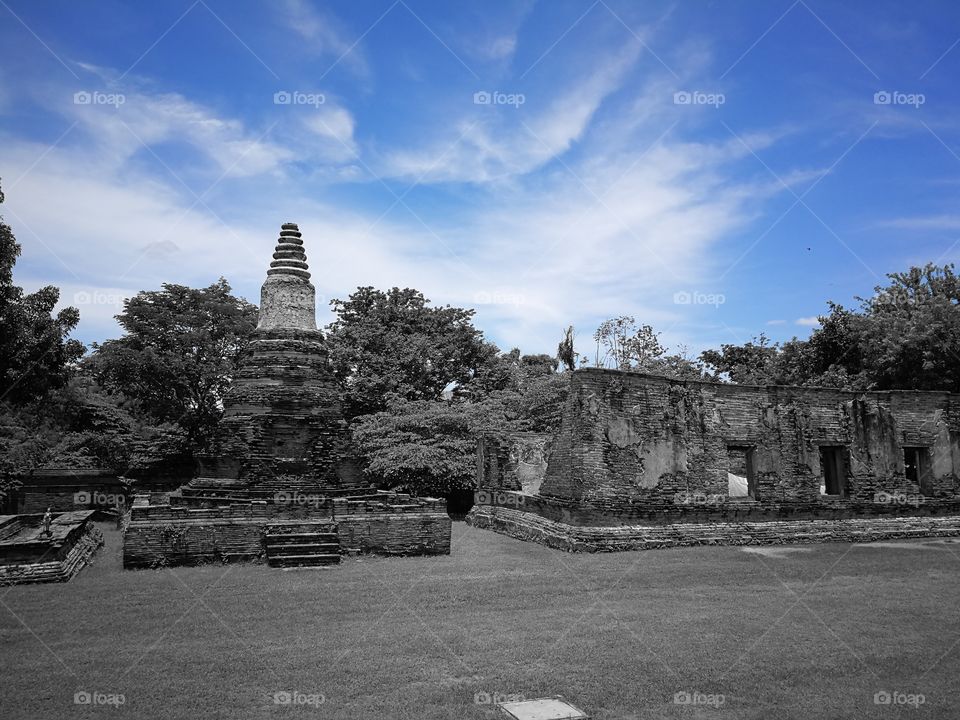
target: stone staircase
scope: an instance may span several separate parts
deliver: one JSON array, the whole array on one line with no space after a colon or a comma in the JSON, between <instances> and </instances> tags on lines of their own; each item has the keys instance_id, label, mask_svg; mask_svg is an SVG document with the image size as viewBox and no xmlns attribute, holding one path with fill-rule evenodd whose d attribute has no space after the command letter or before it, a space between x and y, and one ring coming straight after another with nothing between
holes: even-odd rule
<instances>
[{"instance_id":1,"label":"stone staircase","mask_svg":"<svg viewBox=\"0 0 960 720\"><path fill-rule=\"evenodd\" d=\"M331 522L276 522L267 525L265 538L267 563L271 567L316 567L336 564L340 563L340 546L337 525Z\"/></svg>"}]
</instances>

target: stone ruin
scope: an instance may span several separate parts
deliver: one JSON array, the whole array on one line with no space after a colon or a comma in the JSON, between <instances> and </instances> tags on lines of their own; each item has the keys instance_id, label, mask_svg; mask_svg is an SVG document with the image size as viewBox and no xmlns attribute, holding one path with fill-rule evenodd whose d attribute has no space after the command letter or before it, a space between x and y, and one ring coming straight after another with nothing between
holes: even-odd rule
<instances>
[{"instance_id":1,"label":"stone ruin","mask_svg":"<svg viewBox=\"0 0 960 720\"><path fill-rule=\"evenodd\" d=\"M548 458L541 479L520 478L517 461L526 439L494 434L481 439L478 457L478 503L467 518L472 524L568 550L602 551L705 544L757 544L790 542L859 541L904 537L960 535L960 500L957 470L960 466L960 396L948 393L908 391L850 392L824 388L762 387L687 381L615 370L585 369L571 373L570 390L558 434L550 441Z\"/></svg>"},{"instance_id":2,"label":"stone ruin","mask_svg":"<svg viewBox=\"0 0 960 720\"><path fill-rule=\"evenodd\" d=\"M102 534L93 521L95 511L85 510L61 513L49 516L49 527L45 529L45 517L39 514L0 515L0 585L68 581L84 567L103 543Z\"/></svg>"},{"instance_id":3,"label":"stone ruin","mask_svg":"<svg viewBox=\"0 0 960 720\"><path fill-rule=\"evenodd\" d=\"M312 566L338 563L342 553L364 552L386 554L449 554L451 525L443 500L377 490L364 482L341 410L337 384L329 365L324 337L315 322L315 294L298 225L286 222L283 226L262 288L259 321L248 352L225 399L223 420L209 451L200 458L198 475L157 505L147 495L135 498L124 534L123 560L125 568L237 560L265 560L272 566Z\"/></svg>"}]
</instances>

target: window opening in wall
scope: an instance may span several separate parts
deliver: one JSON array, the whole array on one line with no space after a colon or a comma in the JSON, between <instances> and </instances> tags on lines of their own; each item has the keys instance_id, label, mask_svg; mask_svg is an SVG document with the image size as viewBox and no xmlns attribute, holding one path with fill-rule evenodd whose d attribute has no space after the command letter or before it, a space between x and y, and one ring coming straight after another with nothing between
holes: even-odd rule
<instances>
[{"instance_id":1,"label":"window opening in wall","mask_svg":"<svg viewBox=\"0 0 960 720\"><path fill-rule=\"evenodd\" d=\"M820 446L821 477L821 495L846 497L848 493L847 482L847 448L840 446Z\"/></svg>"},{"instance_id":2,"label":"window opening in wall","mask_svg":"<svg viewBox=\"0 0 960 720\"><path fill-rule=\"evenodd\" d=\"M754 447L732 445L727 447L728 467L727 465L728 497L747 497L756 498L756 483L754 463Z\"/></svg>"},{"instance_id":3,"label":"window opening in wall","mask_svg":"<svg viewBox=\"0 0 960 720\"><path fill-rule=\"evenodd\" d=\"M931 466L928 447L903 447L906 480L911 483L918 486L921 494L926 495L933 495Z\"/></svg>"}]
</instances>

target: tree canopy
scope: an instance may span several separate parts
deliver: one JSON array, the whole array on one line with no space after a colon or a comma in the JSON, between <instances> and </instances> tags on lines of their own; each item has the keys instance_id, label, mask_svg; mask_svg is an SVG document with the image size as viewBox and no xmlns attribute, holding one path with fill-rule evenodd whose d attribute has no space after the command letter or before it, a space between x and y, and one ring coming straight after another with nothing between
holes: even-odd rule
<instances>
[{"instance_id":1,"label":"tree canopy","mask_svg":"<svg viewBox=\"0 0 960 720\"><path fill-rule=\"evenodd\" d=\"M85 349L81 342L67 338L79 321L79 310L68 306L53 314L60 297L59 288L47 286L28 294L13 282L13 269L22 249L9 225L0 216L0 401L22 404L41 397L53 389L63 387L68 380L70 366L83 355ZM4 194L0 189L0 205L4 202Z\"/></svg>"},{"instance_id":2,"label":"tree canopy","mask_svg":"<svg viewBox=\"0 0 960 720\"><path fill-rule=\"evenodd\" d=\"M482 333L472 325L474 311L450 306L431 306L428 299L418 290L393 288L386 292L362 286L345 300L335 299L330 303L338 317L328 328L327 338L334 370L344 386L346 412L353 417L386 410L388 396L394 395L409 401L440 399L446 390L467 385L496 352L496 348L483 340Z\"/></svg>"},{"instance_id":3,"label":"tree canopy","mask_svg":"<svg viewBox=\"0 0 960 720\"><path fill-rule=\"evenodd\" d=\"M701 354L702 361L711 367L713 377L739 383L814 385L861 390L907 389L960 391L960 282L952 265L928 265L888 275L888 284L876 286L870 298L857 298L860 308L853 310L829 302L829 312L819 318L820 324L805 341L797 338L782 344L772 343L762 335L743 345L723 345L719 351L709 350Z\"/></svg>"},{"instance_id":4,"label":"tree canopy","mask_svg":"<svg viewBox=\"0 0 960 720\"><path fill-rule=\"evenodd\" d=\"M88 362L98 382L108 390L120 393L135 403L139 411L156 422L177 424L183 427L191 441L200 446L208 439L220 418L223 397L246 349L250 335L257 323L257 307L232 295L229 284L223 278L206 288L197 289L165 283L160 291L143 291L124 302L124 310L116 318L127 334L118 339L109 340L98 346Z\"/></svg>"}]
</instances>

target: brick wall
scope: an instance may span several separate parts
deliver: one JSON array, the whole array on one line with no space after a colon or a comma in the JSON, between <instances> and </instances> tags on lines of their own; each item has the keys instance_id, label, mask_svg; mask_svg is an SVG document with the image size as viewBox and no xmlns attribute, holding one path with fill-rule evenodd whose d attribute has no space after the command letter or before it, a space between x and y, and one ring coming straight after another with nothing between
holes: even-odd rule
<instances>
[{"instance_id":1,"label":"brick wall","mask_svg":"<svg viewBox=\"0 0 960 720\"><path fill-rule=\"evenodd\" d=\"M573 373L561 429L554 441L540 495L574 502L630 510L646 507L653 510L687 495L723 496L727 495L728 445L753 447L757 503L771 507L790 505L831 507L839 503L874 504L876 493L915 496L921 489L905 480L902 446L925 446L931 458L932 488L927 497L940 500L957 498L955 463L960 459L958 399L950 394L903 391L857 393L818 388L760 387L679 381L662 377L587 368ZM820 446L841 446L848 449L848 498L821 495Z\"/></svg>"},{"instance_id":2,"label":"brick wall","mask_svg":"<svg viewBox=\"0 0 960 720\"><path fill-rule=\"evenodd\" d=\"M119 477L105 471L86 469L53 468L35 471L32 475L20 477L21 486L13 493L7 504L11 513L44 513L49 506L55 512L65 512L83 509L109 509L114 506L128 504L127 487Z\"/></svg>"},{"instance_id":3,"label":"brick wall","mask_svg":"<svg viewBox=\"0 0 960 720\"><path fill-rule=\"evenodd\" d=\"M483 435L478 441L477 470L477 486L481 488L492 488L523 491L528 494L537 494L546 474L547 462L550 452L552 437L547 434L527 432L515 433L491 433Z\"/></svg>"}]
</instances>

